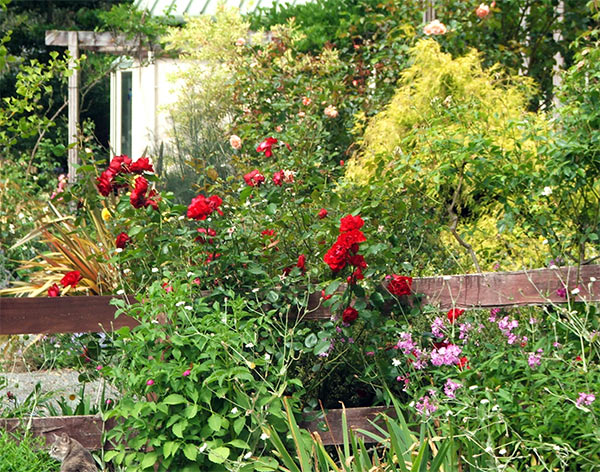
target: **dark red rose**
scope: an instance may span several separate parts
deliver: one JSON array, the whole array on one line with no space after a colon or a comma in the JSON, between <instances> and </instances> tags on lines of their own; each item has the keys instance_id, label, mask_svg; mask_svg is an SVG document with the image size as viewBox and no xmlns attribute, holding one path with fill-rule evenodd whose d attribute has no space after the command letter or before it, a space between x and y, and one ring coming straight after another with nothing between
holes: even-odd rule
<instances>
[{"instance_id":1,"label":"dark red rose","mask_svg":"<svg viewBox=\"0 0 600 472\"><path fill-rule=\"evenodd\" d=\"M251 186L252 187L258 186L265 181L265 179L263 175L259 173L260 172L256 169L244 175L243 177L247 185Z\"/></svg>"},{"instance_id":2,"label":"dark red rose","mask_svg":"<svg viewBox=\"0 0 600 472\"><path fill-rule=\"evenodd\" d=\"M302 270L302 272L305 272L306 268L306 256L302 254L302 255L299 256L298 259L296 266Z\"/></svg>"},{"instance_id":3,"label":"dark red rose","mask_svg":"<svg viewBox=\"0 0 600 472\"><path fill-rule=\"evenodd\" d=\"M454 323L457 318L461 316L464 312L465 311L464 309L452 308L447 313L447 318L450 323Z\"/></svg>"},{"instance_id":4,"label":"dark red rose","mask_svg":"<svg viewBox=\"0 0 600 472\"><path fill-rule=\"evenodd\" d=\"M97 187L101 195L106 196L110 195L113 189L113 185L112 182L114 177L114 173L108 170L103 171L100 176L97 180Z\"/></svg>"},{"instance_id":5,"label":"dark red rose","mask_svg":"<svg viewBox=\"0 0 600 472\"><path fill-rule=\"evenodd\" d=\"M354 230L360 229L364 224L364 222L361 217L357 215L358 216L347 215L340 220L340 232L343 233Z\"/></svg>"},{"instance_id":6,"label":"dark red rose","mask_svg":"<svg viewBox=\"0 0 600 472\"><path fill-rule=\"evenodd\" d=\"M352 307L348 307L343 311L342 316L342 321L347 324L349 324L355 321L358 317L358 311Z\"/></svg>"},{"instance_id":7,"label":"dark red rose","mask_svg":"<svg viewBox=\"0 0 600 472\"><path fill-rule=\"evenodd\" d=\"M328 216L328 211L324 208L323 208L319 211L318 215L319 219L323 219Z\"/></svg>"},{"instance_id":8,"label":"dark red rose","mask_svg":"<svg viewBox=\"0 0 600 472\"><path fill-rule=\"evenodd\" d=\"M47 290L48 297L56 297L60 296L60 289L56 283L54 284L48 288L48 292Z\"/></svg>"},{"instance_id":9,"label":"dark red rose","mask_svg":"<svg viewBox=\"0 0 600 472\"><path fill-rule=\"evenodd\" d=\"M284 175L283 170L281 170L279 171L274 173L272 180L274 184L278 186L282 186Z\"/></svg>"},{"instance_id":10,"label":"dark red rose","mask_svg":"<svg viewBox=\"0 0 600 472\"><path fill-rule=\"evenodd\" d=\"M349 264L355 267L361 269L363 269L367 268L367 264L364 258L364 256L357 254L353 254L349 259Z\"/></svg>"},{"instance_id":11,"label":"dark red rose","mask_svg":"<svg viewBox=\"0 0 600 472\"><path fill-rule=\"evenodd\" d=\"M160 197L158 193L155 189L152 189L148 195L144 204L145 207L151 206L154 210L158 211L158 202L160 199Z\"/></svg>"},{"instance_id":12,"label":"dark red rose","mask_svg":"<svg viewBox=\"0 0 600 472\"><path fill-rule=\"evenodd\" d=\"M140 176L135 179L134 188L131 192L130 198L130 202L133 207L137 209L144 207L146 204L146 192L148 188L148 181L144 177Z\"/></svg>"},{"instance_id":13,"label":"dark red rose","mask_svg":"<svg viewBox=\"0 0 600 472\"><path fill-rule=\"evenodd\" d=\"M113 172L114 175L124 172L127 173L132 162L132 159L126 155L114 156L109 165L108 170Z\"/></svg>"},{"instance_id":14,"label":"dark red rose","mask_svg":"<svg viewBox=\"0 0 600 472\"><path fill-rule=\"evenodd\" d=\"M410 295L411 291L412 281L412 277L404 276L394 274L389 276L389 280L387 288L392 295L399 296Z\"/></svg>"},{"instance_id":15,"label":"dark red rose","mask_svg":"<svg viewBox=\"0 0 600 472\"><path fill-rule=\"evenodd\" d=\"M256 149L257 152L264 152L267 158L272 156L272 146L278 142L277 138L269 137L259 144Z\"/></svg>"},{"instance_id":16,"label":"dark red rose","mask_svg":"<svg viewBox=\"0 0 600 472\"><path fill-rule=\"evenodd\" d=\"M66 288L68 286L75 288L77 284L82 278L80 271L75 270L75 271L68 272L68 273L64 275L60 282L62 286Z\"/></svg>"},{"instance_id":17,"label":"dark red rose","mask_svg":"<svg viewBox=\"0 0 600 472\"><path fill-rule=\"evenodd\" d=\"M327 263L334 272L337 272L345 267L347 263L348 255L348 250L345 246L340 244L337 241L327 252L324 256L323 261Z\"/></svg>"},{"instance_id":18,"label":"dark red rose","mask_svg":"<svg viewBox=\"0 0 600 472\"><path fill-rule=\"evenodd\" d=\"M352 285L356 283L358 280L362 280L364 279L364 275L362 272L361 268L357 267L352 274L352 275L347 277L347 282Z\"/></svg>"},{"instance_id":19,"label":"dark red rose","mask_svg":"<svg viewBox=\"0 0 600 472\"><path fill-rule=\"evenodd\" d=\"M141 157L134 162L129 165L129 171L136 174L141 174L145 171L146 172L155 173L152 165L147 157Z\"/></svg>"},{"instance_id":20,"label":"dark red rose","mask_svg":"<svg viewBox=\"0 0 600 472\"><path fill-rule=\"evenodd\" d=\"M221 215L223 215L223 211L219 208L222 203L223 202L221 198L215 195L208 197L208 204L212 211L216 211Z\"/></svg>"},{"instance_id":21,"label":"dark red rose","mask_svg":"<svg viewBox=\"0 0 600 472\"><path fill-rule=\"evenodd\" d=\"M126 246L131 240L131 239L125 232L121 232L117 237L116 239L116 243L115 244L117 248L124 249Z\"/></svg>"},{"instance_id":22,"label":"dark red rose","mask_svg":"<svg viewBox=\"0 0 600 472\"><path fill-rule=\"evenodd\" d=\"M367 240L364 234L359 229L354 229L343 233L338 236L337 243L340 244L355 253L358 251L358 244L359 244Z\"/></svg>"}]
</instances>

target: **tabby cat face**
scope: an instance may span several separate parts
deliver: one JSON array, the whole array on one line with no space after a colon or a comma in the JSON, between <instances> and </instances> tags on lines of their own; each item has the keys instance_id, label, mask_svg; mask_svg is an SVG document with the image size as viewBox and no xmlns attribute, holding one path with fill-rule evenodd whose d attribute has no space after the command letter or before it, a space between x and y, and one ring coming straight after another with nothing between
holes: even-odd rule
<instances>
[{"instance_id":1,"label":"tabby cat face","mask_svg":"<svg viewBox=\"0 0 600 472\"><path fill-rule=\"evenodd\" d=\"M50 456L62 462L68 454L71 448L71 439L64 433L57 438L51 447L49 452Z\"/></svg>"}]
</instances>

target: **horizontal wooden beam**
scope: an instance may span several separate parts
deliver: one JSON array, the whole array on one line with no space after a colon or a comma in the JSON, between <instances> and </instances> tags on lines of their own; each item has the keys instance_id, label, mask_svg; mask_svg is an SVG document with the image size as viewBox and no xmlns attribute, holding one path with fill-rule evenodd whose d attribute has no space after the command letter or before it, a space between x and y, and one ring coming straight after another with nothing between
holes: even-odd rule
<instances>
[{"instance_id":1,"label":"horizontal wooden beam","mask_svg":"<svg viewBox=\"0 0 600 472\"><path fill-rule=\"evenodd\" d=\"M124 315L115 318L116 307L110 304L110 299L123 297L105 296L75 296L73 297L48 297L16 298L0 297L0 334L44 334L90 332L112 331L125 326L133 327L139 324L135 319Z\"/></svg>"},{"instance_id":2,"label":"horizontal wooden beam","mask_svg":"<svg viewBox=\"0 0 600 472\"><path fill-rule=\"evenodd\" d=\"M102 440L104 432L112 428L114 424L114 421L104 422L99 416L88 415L76 416L40 417L6 418L0 418L0 429L20 435L25 431L29 431L36 437L41 437L45 439L47 445L51 445L55 441L55 436L64 433L77 440L87 449L92 450L107 449L112 447L108 444L104 445Z\"/></svg>"},{"instance_id":3,"label":"horizontal wooden beam","mask_svg":"<svg viewBox=\"0 0 600 472\"><path fill-rule=\"evenodd\" d=\"M77 31L77 37L80 49L91 50L95 51L115 54L128 53L142 49L142 43L140 39L128 39L124 34L114 34L110 32ZM68 46L68 39L69 31L59 30L48 30L45 35L45 44L49 46Z\"/></svg>"},{"instance_id":4,"label":"horizontal wooden beam","mask_svg":"<svg viewBox=\"0 0 600 472\"><path fill-rule=\"evenodd\" d=\"M36 437L43 437L49 446L55 439L55 435L65 433L77 440L88 450L113 449L113 445L103 441L104 433L114 427L115 421L111 419L106 423L97 415L82 415L80 416L37 417L9 418L0 418L0 429L22 435L22 431L29 431ZM319 419L306 420L299 425L312 432L317 432L325 445L343 444L342 415L342 409L332 409ZM368 407L364 408L346 408L347 425L352 429L360 429L377 432L371 423L382 412L394 417L394 411L384 407ZM313 418L316 413L306 413L304 418ZM363 437L366 442L374 442L367 437Z\"/></svg>"}]
</instances>

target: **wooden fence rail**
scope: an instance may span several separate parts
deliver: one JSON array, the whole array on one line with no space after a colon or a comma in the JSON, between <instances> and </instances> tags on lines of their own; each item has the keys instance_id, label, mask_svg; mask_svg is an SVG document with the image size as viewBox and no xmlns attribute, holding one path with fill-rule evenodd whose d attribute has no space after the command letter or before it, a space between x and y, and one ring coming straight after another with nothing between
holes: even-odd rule
<instances>
[{"instance_id":1,"label":"wooden fence rail","mask_svg":"<svg viewBox=\"0 0 600 472\"><path fill-rule=\"evenodd\" d=\"M600 301L600 264L577 267L568 267L512 272L475 274L418 278L414 279L412 288L414 293L421 295L424 303L436 306L442 311L453 307L470 309L474 308L511 307L565 303L569 300L595 302ZM37 298L0 298L0 334L42 334L110 331L124 326L135 327L139 322L125 314L115 318L116 308L109 303L113 296L95 296L91 297ZM104 423L98 416L77 416L73 417L32 418L23 420L12 418L0 420L0 428L11 431L25 427L42 436L66 432L90 449L98 449L111 446L102 444L102 432L111 428L111 423ZM313 431L318 431L326 444L342 444L341 410L329 410L325 419L305 421L304 426ZM378 408L347 408L348 423L351 427L372 430L370 423L382 409ZM328 309L322 306L319 294L309 296L309 312L304 319L317 320L329 319L331 315ZM328 423L330 430L325 432L320 427ZM566 298L560 290L566 291Z\"/></svg>"}]
</instances>

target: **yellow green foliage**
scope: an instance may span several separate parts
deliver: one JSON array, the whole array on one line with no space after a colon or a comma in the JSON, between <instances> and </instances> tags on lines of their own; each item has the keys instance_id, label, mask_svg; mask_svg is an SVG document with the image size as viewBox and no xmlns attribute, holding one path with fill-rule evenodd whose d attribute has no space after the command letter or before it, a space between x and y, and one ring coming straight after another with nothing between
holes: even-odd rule
<instances>
[{"instance_id":1,"label":"yellow green foliage","mask_svg":"<svg viewBox=\"0 0 600 472\"><path fill-rule=\"evenodd\" d=\"M507 75L498 67L483 69L478 51L473 50L463 57L455 58L443 52L435 39L420 40L410 51L411 64L402 74L397 90L388 106L368 122L358 151L348 164L346 176L349 182L360 185L376 182L389 187L391 192L402 192L403 197L421 199L425 207L436 210L441 239L463 250L470 244L479 259L481 270L489 269L499 260L513 260L512 269L527 263L539 264L538 249L533 247L525 255L523 246L532 242L521 227L513 227L511 235L499 233L496 227L503 216L499 199L510 200L502 191L506 177L524 169L537 170L540 166L537 150L537 134L546 133L544 116L527 112L527 104L534 87L533 81L525 77ZM463 262L463 255L452 256Z\"/></svg>"}]
</instances>

